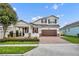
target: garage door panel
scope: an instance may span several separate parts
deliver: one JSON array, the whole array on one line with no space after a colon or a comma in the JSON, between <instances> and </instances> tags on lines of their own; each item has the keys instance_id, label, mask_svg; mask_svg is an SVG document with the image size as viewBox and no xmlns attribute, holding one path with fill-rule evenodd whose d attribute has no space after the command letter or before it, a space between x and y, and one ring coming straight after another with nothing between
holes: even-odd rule
<instances>
[{"instance_id":1,"label":"garage door panel","mask_svg":"<svg viewBox=\"0 0 79 59\"><path fill-rule=\"evenodd\" d=\"M57 36L57 30L42 30L42 36Z\"/></svg>"}]
</instances>

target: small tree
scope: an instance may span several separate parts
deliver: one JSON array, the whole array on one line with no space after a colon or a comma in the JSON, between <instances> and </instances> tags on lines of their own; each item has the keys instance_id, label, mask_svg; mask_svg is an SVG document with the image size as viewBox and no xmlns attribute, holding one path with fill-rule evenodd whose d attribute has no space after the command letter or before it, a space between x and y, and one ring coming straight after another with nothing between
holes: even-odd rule
<instances>
[{"instance_id":1,"label":"small tree","mask_svg":"<svg viewBox=\"0 0 79 59\"><path fill-rule=\"evenodd\" d=\"M17 21L17 17L16 13L10 5L11 4L5 3L0 3L0 23L3 25L4 37L2 38L6 38L5 35L7 29L9 25L13 24L14 25L15 25Z\"/></svg>"}]
</instances>

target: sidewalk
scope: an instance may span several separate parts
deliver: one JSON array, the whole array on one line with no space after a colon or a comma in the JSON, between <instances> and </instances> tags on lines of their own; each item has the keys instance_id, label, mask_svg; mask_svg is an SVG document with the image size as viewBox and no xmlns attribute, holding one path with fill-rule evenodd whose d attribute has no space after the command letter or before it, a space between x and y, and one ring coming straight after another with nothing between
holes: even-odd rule
<instances>
[{"instance_id":1,"label":"sidewalk","mask_svg":"<svg viewBox=\"0 0 79 59\"><path fill-rule=\"evenodd\" d=\"M0 44L0 46L38 46L40 44Z\"/></svg>"}]
</instances>

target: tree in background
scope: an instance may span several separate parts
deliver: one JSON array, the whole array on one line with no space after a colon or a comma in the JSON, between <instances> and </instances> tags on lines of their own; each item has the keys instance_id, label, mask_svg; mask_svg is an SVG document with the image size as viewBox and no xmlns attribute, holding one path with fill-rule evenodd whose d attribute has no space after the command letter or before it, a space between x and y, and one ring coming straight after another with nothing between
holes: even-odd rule
<instances>
[{"instance_id":1,"label":"tree in background","mask_svg":"<svg viewBox=\"0 0 79 59\"><path fill-rule=\"evenodd\" d=\"M10 4L6 3L0 3L0 22L3 26L4 35L3 38L6 38L5 35L7 29L9 25L13 24L14 26L16 24L17 20L17 15L15 11L13 9Z\"/></svg>"}]
</instances>

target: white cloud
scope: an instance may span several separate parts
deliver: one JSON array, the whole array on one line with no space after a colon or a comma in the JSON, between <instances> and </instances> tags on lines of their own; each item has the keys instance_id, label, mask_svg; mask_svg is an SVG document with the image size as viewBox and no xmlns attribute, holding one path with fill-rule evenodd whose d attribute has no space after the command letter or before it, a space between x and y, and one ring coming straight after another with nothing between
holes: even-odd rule
<instances>
[{"instance_id":1,"label":"white cloud","mask_svg":"<svg viewBox=\"0 0 79 59\"><path fill-rule=\"evenodd\" d=\"M56 10L60 7L56 4L54 4L52 8L55 10Z\"/></svg>"},{"instance_id":2,"label":"white cloud","mask_svg":"<svg viewBox=\"0 0 79 59\"><path fill-rule=\"evenodd\" d=\"M60 9L58 8L64 5L64 3L60 3L62 4L54 4L52 7L52 9L56 10Z\"/></svg>"},{"instance_id":3,"label":"white cloud","mask_svg":"<svg viewBox=\"0 0 79 59\"><path fill-rule=\"evenodd\" d=\"M14 10L16 11L16 8L14 6L13 9Z\"/></svg>"},{"instance_id":4,"label":"white cloud","mask_svg":"<svg viewBox=\"0 0 79 59\"><path fill-rule=\"evenodd\" d=\"M41 16L35 16L37 17L33 17L32 20L33 21L37 20L43 17Z\"/></svg>"},{"instance_id":5,"label":"white cloud","mask_svg":"<svg viewBox=\"0 0 79 59\"><path fill-rule=\"evenodd\" d=\"M65 4L63 3L59 3L61 4L53 4L53 6L48 7L50 6L45 6L46 9L49 9L47 8L57 10Z\"/></svg>"},{"instance_id":6,"label":"white cloud","mask_svg":"<svg viewBox=\"0 0 79 59\"><path fill-rule=\"evenodd\" d=\"M64 17L64 14L59 14L61 15L57 15L57 17Z\"/></svg>"},{"instance_id":7,"label":"white cloud","mask_svg":"<svg viewBox=\"0 0 79 59\"><path fill-rule=\"evenodd\" d=\"M48 6L46 6L44 7L48 9Z\"/></svg>"}]
</instances>

